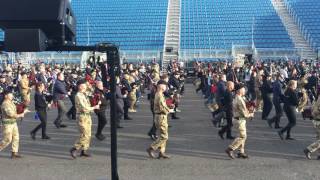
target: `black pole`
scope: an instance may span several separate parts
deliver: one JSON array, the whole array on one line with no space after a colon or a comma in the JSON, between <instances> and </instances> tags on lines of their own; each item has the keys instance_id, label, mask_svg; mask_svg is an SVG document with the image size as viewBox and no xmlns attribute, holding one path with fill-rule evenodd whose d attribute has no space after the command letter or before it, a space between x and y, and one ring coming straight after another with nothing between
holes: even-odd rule
<instances>
[{"instance_id":1,"label":"black pole","mask_svg":"<svg viewBox=\"0 0 320 180\"><path fill-rule=\"evenodd\" d=\"M110 82L111 98L111 106L110 110L111 124L111 166L112 180L119 180L118 172L117 167L117 117L116 95L116 74L119 70L119 63L120 61L118 51L112 51L107 54L107 56L109 67Z\"/></svg>"}]
</instances>

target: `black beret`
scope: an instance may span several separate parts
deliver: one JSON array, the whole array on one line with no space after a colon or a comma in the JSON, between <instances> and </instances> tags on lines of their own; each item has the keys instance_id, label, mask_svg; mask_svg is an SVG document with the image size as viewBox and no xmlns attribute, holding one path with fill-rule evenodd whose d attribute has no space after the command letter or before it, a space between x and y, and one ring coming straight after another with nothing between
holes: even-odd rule
<instances>
[{"instance_id":1,"label":"black beret","mask_svg":"<svg viewBox=\"0 0 320 180\"><path fill-rule=\"evenodd\" d=\"M24 71L22 73L21 71L21 76L26 75L28 73Z\"/></svg>"},{"instance_id":2,"label":"black beret","mask_svg":"<svg viewBox=\"0 0 320 180\"><path fill-rule=\"evenodd\" d=\"M167 85L167 82L163 80L159 80L157 84L158 85L163 85L161 84L166 85Z\"/></svg>"},{"instance_id":3,"label":"black beret","mask_svg":"<svg viewBox=\"0 0 320 180\"><path fill-rule=\"evenodd\" d=\"M88 82L84 79L82 79L77 82L77 86L81 85L82 84L86 84Z\"/></svg>"},{"instance_id":4,"label":"black beret","mask_svg":"<svg viewBox=\"0 0 320 180\"><path fill-rule=\"evenodd\" d=\"M9 95L7 94L13 93L13 89L12 88L8 88L6 89L5 89L3 93L5 95Z\"/></svg>"},{"instance_id":5,"label":"black beret","mask_svg":"<svg viewBox=\"0 0 320 180\"><path fill-rule=\"evenodd\" d=\"M235 91L237 91L245 87L245 85L241 83L237 84L235 86Z\"/></svg>"}]
</instances>

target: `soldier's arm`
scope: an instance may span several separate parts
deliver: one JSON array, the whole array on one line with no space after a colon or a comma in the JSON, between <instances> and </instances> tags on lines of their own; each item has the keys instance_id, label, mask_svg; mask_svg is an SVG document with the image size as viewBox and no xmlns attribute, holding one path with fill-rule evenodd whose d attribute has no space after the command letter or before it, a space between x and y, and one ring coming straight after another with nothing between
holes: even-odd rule
<instances>
[{"instance_id":1,"label":"soldier's arm","mask_svg":"<svg viewBox=\"0 0 320 180\"><path fill-rule=\"evenodd\" d=\"M164 97L161 97L160 99L159 108L160 112L162 112L166 114L170 112L170 109L167 105L165 101Z\"/></svg>"},{"instance_id":2,"label":"soldier's arm","mask_svg":"<svg viewBox=\"0 0 320 180\"><path fill-rule=\"evenodd\" d=\"M19 116L16 111L17 110L9 106L4 105L6 106L1 110L4 111L5 114L10 118L15 119L19 117Z\"/></svg>"},{"instance_id":3,"label":"soldier's arm","mask_svg":"<svg viewBox=\"0 0 320 180\"><path fill-rule=\"evenodd\" d=\"M238 103L240 104L239 110L240 110L242 115L244 116L242 117L249 118L251 117L251 113L249 112L245 106L246 105L241 104L243 103Z\"/></svg>"},{"instance_id":4,"label":"soldier's arm","mask_svg":"<svg viewBox=\"0 0 320 180\"><path fill-rule=\"evenodd\" d=\"M90 106L92 105L85 103L87 102L85 98L86 97L77 96L76 98L76 102L77 101L79 106L80 106L82 114L83 113L89 113L93 111L94 109L95 108Z\"/></svg>"}]
</instances>

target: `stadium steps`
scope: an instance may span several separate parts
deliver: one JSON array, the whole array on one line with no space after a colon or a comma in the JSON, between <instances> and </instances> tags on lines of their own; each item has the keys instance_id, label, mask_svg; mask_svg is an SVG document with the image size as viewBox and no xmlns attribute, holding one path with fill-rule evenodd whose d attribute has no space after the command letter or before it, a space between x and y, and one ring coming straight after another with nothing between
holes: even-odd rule
<instances>
[{"instance_id":1,"label":"stadium steps","mask_svg":"<svg viewBox=\"0 0 320 180\"><path fill-rule=\"evenodd\" d=\"M164 40L163 60L162 63L162 70L165 71L170 61L175 59L178 60L178 54L180 46L180 9L181 5L180 4L180 0L169 0L168 4L167 17L166 28ZM171 52L167 52L167 49L171 49Z\"/></svg>"},{"instance_id":2,"label":"stadium steps","mask_svg":"<svg viewBox=\"0 0 320 180\"><path fill-rule=\"evenodd\" d=\"M297 48L302 59L316 59L317 55L313 50L309 44L304 38L303 34L300 31L299 26L295 23L293 18L292 17L289 13L283 0L271 0L274 7L281 20L289 34L295 46L295 48Z\"/></svg>"}]
</instances>

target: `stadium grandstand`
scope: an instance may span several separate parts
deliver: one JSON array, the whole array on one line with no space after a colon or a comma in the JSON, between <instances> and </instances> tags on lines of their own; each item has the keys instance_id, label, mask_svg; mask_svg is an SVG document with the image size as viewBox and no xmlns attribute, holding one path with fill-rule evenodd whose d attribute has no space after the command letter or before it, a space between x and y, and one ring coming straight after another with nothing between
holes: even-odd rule
<instances>
[{"instance_id":1,"label":"stadium grandstand","mask_svg":"<svg viewBox=\"0 0 320 180\"><path fill-rule=\"evenodd\" d=\"M128 61L146 61L154 59L161 61L165 66L170 60L177 59L182 61L201 60L234 59L239 54L252 54L255 59L307 59L314 60L318 58L318 51L320 44L320 21L316 18L320 13L320 1L316 0L257 0L253 1L243 0L123 0L88 0L84 1L74 0L72 6L77 18L77 45L91 45L101 42L109 42L119 45L121 53L121 59ZM25 59L29 63L40 59L46 62L53 61L57 63L66 62L78 62L85 59L82 54L72 53L63 54L51 53L20 53L18 54L2 55L1 60L6 59L13 61L17 59ZM0 31L0 41L5 36Z\"/></svg>"}]
</instances>

